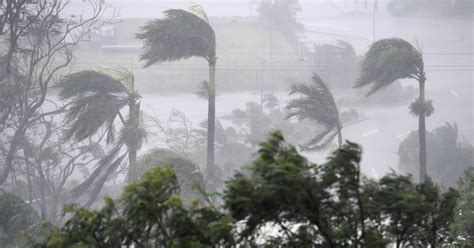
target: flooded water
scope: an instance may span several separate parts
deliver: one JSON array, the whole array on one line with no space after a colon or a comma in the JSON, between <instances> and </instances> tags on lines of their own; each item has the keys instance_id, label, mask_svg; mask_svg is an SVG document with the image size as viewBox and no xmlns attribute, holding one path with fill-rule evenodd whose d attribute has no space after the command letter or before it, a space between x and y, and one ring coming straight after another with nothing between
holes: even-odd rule
<instances>
[{"instance_id":1,"label":"flooded water","mask_svg":"<svg viewBox=\"0 0 474 248\"><path fill-rule=\"evenodd\" d=\"M340 108L355 108L366 120L348 126L343 129L343 135L345 139L361 144L364 151L362 166L365 173L372 176L379 176L389 172L391 168L397 170L398 158L397 152L400 142L412 131L418 129L418 120L407 113L409 103L393 106L367 106L345 105ZM434 100L435 112L431 117L427 118L427 129L431 130L448 122L458 124L460 141L472 143L473 125L473 106L470 92L458 92L456 97L451 91L428 91L429 98ZM207 117L207 102L198 98L192 94L172 94L144 93L142 101L142 107L147 114L153 115L161 120L166 121L174 107L185 114L193 124L197 125ZM244 92L242 93L235 93L219 94L216 99L217 117L220 118L231 113L234 108L244 108L247 102L253 101L258 103L260 99L260 94ZM305 153L313 162L323 162L327 156L327 153ZM276 95L285 103L288 99L287 92L277 92ZM148 144L144 150L157 144Z\"/></svg>"}]
</instances>

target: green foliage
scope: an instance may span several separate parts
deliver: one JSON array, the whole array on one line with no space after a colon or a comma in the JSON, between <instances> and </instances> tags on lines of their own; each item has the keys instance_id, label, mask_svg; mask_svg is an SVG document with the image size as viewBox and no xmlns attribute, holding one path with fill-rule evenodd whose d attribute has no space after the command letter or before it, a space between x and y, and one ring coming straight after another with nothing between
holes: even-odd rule
<instances>
[{"instance_id":1,"label":"green foliage","mask_svg":"<svg viewBox=\"0 0 474 248\"><path fill-rule=\"evenodd\" d=\"M76 197L82 195L93 184L93 190L88 202L90 204L94 201L107 179L120 165L128 154L129 162L133 163L135 158L130 155L140 149L146 136L146 131L141 123L140 112L139 94L133 90L133 75L127 69L107 69L117 77L116 79L102 72L88 71L83 71L71 74L65 77L60 83L61 90L59 96L64 100L68 100L70 105L65 118L69 125L65 138L80 141L97 135L101 141L104 137L107 144L115 143L113 148L104 156L100 159L99 164L90 177L73 190L72 194ZM118 119L122 125L117 138L116 123ZM121 112L128 106L128 118L124 118ZM127 146L127 153L120 154L121 148Z\"/></svg>"},{"instance_id":2,"label":"green foliage","mask_svg":"<svg viewBox=\"0 0 474 248\"><path fill-rule=\"evenodd\" d=\"M136 36L144 41L144 52L141 56L141 60L146 62L146 67L158 62L172 61L191 58L192 57L202 57L209 61L215 60L216 48L215 35L214 31L207 21L194 14L183 10L175 9L171 9L164 12L165 16L163 19L154 20L150 22L142 28L142 32Z\"/></svg>"},{"instance_id":3,"label":"green foliage","mask_svg":"<svg viewBox=\"0 0 474 248\"><path fill-rule=\"evenodd\" d=\"M230 233L232 227L230 218L212 208L195 205L189 209L184 208L178 196L179 186L174 172L168 167L159 166L153 168L144 174L141 180L132 182L126 186L120 199L116 200L106 198L104 207L99 210L90 210L73 205L65 209L71 216L63 228L53 231L47 243L42 245L49 247L116 247L124 246L153 247L207 247L213 244L219 244L223 242L232 243L232 237Z\"/></svg>"},{"instance_id":4,"label":"green foliage","mask_svg":"<svg viewBox=\"0 0 474 248\"><path fill-rule=\"evenodd\" d=\"M38 229L36 227L41 221L40 217L33 207L14 194L2 191L0 194L0 228L1 232L0 239L0 246L5 247L13 247L16 245L20 245L21 240L19 237L24 233L37 233Z\"/></svg>"},{"instance_id":5,"label":"green foliage","mask_svg":"<svg viewBox=\"0 0 474 248\"><path fill-rule=\"evenodd\" d=\"M105 206L100 210L89 210L72 205L67 211L72 215L63 227L52 232L43 247L137 247L276 247L384 247L394 243L398 247L410 245L421 247L440 247L449 244L449 227L452 223L458 192L452 189L444 191L429 180L422 184L413 183L410 177L390 174L377 181L365 178L360 172L361 149L357 144L348 142L330 156L327 163L320 165L311 163L298 153L295 147L286 143L280 131L273 131L268 139L260 144L257 156L246 168L246 173L237 173L226 185L223 195L225 213L203 202L197 201L189 207L184 206L179 198L179 183L172 169L165 166L155 166L142 176L141 180L131 182L126 187L120 199L114 200L106 197Z\"/></svg>"},{"instance_id":6,"label":"green foliage","mask_svg":"<svg viewBox=\"0 0 474 248\"><path fill-rule=\"evenodd\" d=\"M445 123L447 124L436 128L430 132L426 132L427 146L429 149L428 164L428 172L433 181L448 187L455 187L457 182L462 176L466 168L474 166L472 154L473 154L473 149L471 145L463 144L459 143L458 138L458 129L456 124ZM416 177L418 174L418 166L419 162L418 158L419 142L418 133L413 131L400 143L398 151L399 161L398 169L403 173L410 173Z\"/></svg>"},{"instance_id":7,"label":"green foliage","mask_svg":"<svg viewBox=\"0 0 474 248\"><path fill-rule=\"evenodd\" d=\"M474 247L474 180L474 168L468 168L465 172L459 183L459 188L460 198L456 207L455 218L454 222L452 226L452 235L455 239L457 244L461 247Z\"/></svg>"},{"instance_id":8,"label":"green foliage","mask_svg":"<svg viewBox=\"0 0 474 248\"><path fill-rule=\"evenodd\" d=\"M249 165L250 176L237 173L235 178L229 181L224 195L225 203L230 212L231 216L245 225L240 235L242 240L258 241L262 228L269 227L277 229L286 241L286 245L291 247L297 244L312 244L309 246L346 247L351 243L362 244L370 239L375 243L383 242L380 236L373 236L374 232L373 227L368 225L364 227L359 220L365 220L365 215L362 210L369 201L361 190L363 180L360 174L359 166L361 150L355 143L348 143L340 150L334 153L327 164L319 166L308 162L305 158L298 154L295 148L286 144L280 132L273 132L268 140L262 143L259 151L259 155L253 163ZM363 237L367 231L367 237ZM270 242L276 241L270 238Z\"/></svg>"},{"instance_id":9,"label":"green foliage","mask_svg":"<svg viewBox=\"0 0 474 248\"><path fill-rule=\"evenodd\" d=\"M113 122L117 117L120 110L129 104L126 98L128 91L122 83L103 73L92 71L83 71L67 75L60 83L61 90L59 94L62 100L70 100L70 108L66 116L66 120L70 123L70 127L67 133L67 138L74 138L79 142L97 133L102 126L107 126L112 130ZM113 139L113 134L110 133L107 140L111 142Z\"/></svg>"},{"instance_id":10,"label":"green foliage","mask_svg":"<svg viewBox=\"0 0 474 248\"><path fill-rule=\"evenodd\" d=\"M448 242L448 228L453 218L453 211L457 198L457 192L451 189L442 193L440 188L436 186L430 181L420 185L415 184L409 177L390 174L377 181L366 179L360 172L361 149L358 145L348 142L331 156L326 164L320 165L312 164L299 154L294 147L286 144L280 132L274 132L268 140L262 143L257 158L248 166L249 176L239 173L228 182L224 195L225 205L234 219L243 226L239 234L240 241L270 247L276 243L291 247L300 245L330 247L383 247L393 242L401 245L412 244L426 246L430 244L437 247ZM269 237L265 236L269 229L277 230L278 234Z\"/></svg>"},{"instance_id":11,"label":"green foliage","mask_svg":"<svg viewBox=\"0 0 474 248\"><path fill-rule=\"evenodd\" d=\"M306 84L298 84L292 85L292 89L289 95L300 94L299 98L291 100L286 107L290 113L286 116L289 118L296 116L301 121L305 119L308 119L317 123L321 128L317 134L305 144L301 146L303 150L314 151L319 151L327 149L331 145L334 138L341 132L342 126L339 117L339 112L333 95L329 88L326 84L317 74L313 74L312 83L308 85Z\"/></svg>"},{"instance_id":12,"label":"green foliage","mask_svg":"<svg viewBox=\"0 0 474 248\"><path fill-rule=\"evenodd\" d=\"M373 43L365 55L360 66L360 73L359 77L356 81L355 86L357 88L372 84L372 86L367 95L371 95L381 89L386 87L399 79L420 77L419 73L422 72L424 67L422 55L416 48L409 43L401 39L395 38L383 39Z\"/></svg>"},{"instance_id":13,"label":"green foliage","mask_svg":"<svg viewBox=\"0 0 474 248\"><path fill-rule=\"evenodd\" d=\"M199 167L184 157L170 150L162 149L153 149L139 158L135 166L131 167L129 175L131 180L139 180L145 172L157 166L164 166L172 168L176 175L180 190L179 194L181 198L186 204L190 204L193 198L197 198L201 195L200 188L204 188L203 181L203 176L199 169Z\"/></svg>"},{"instance_id":14,"label":"green foliage","mask_svg":"<svg viewBox=\"0 0 474 248\"><path fill-rule=\"evenodd\" d=\"M432 100L424 101L425 102L422 101L418 98L416 101L411 104L409 108L410 110L410 114L416 117L417 117L424 114L427 118L428 117L434 112L434 108L432 102Z\"/></svg>"}]
</instances>

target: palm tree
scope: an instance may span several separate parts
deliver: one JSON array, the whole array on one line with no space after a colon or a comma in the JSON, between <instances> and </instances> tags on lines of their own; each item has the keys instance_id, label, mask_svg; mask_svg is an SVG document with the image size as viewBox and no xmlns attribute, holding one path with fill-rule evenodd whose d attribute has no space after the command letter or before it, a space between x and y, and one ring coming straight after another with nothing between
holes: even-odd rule
<instances>
[{"instance_id":1,"label":"palm tree","mask_svg":"<svg viewBox=\"0 0 474 248\"><path fill-rule=\"evenodd\" d=\"M300 120L308 119L317 123L322 127L321 131L304 145L302 145L302 149L310 151L311 150L321 151L327 149L331 145L334 138L338 136L339 149L342 144L342 125L339 116L339 112L334 98L329 88L321 78L314 72L312 79L312 83L308 85L306 84L298 84L292 85L292 89L290 95L295 94L299 94L301 97L297 99L292 99L286 107L289 112L287 119L295 116Z\"/></svg>"},{"instance_id":2,"label":"palm tree","mask_svg":"<svg viewBox=\"0 0 474 248\"><path fill-rule=\"evenodd\" d=\"M205 13L199 5L194 5L192 9L194 13L178 9L171 9L164 12L165 18L152 21L143 27L141 32L136 36L144 41L144 51L140 59L146 62L145 67L161 62L174 61L196 57L204 58L209 63L208 108L207 157L207 176L211 178L214 165L215 113L215 77L216 55L216 43L214 30L210 25Z\"/></svg>"},{"instance_id":3,"label":"palm tree","mask_svg":"<svg viewBox=\"0 0 474 248\"><path fill-rule=\"evenodd\" d=\"M389 39L383 39L373 43L365 55L360 67L360 75L355 84L356 88L372 84L372 86L366 96L368 96L391 84L399 79L411 78L417 80L419 84L419 97L410 107L410 113L419 117L419 148L420 182L426 181L427 175L427 171L426 162L427 158L426 149L426 136L425 117L430 116L434 111L431 101L425 101L425 87L426 75L424 69L424 63L421 48L417 49L413 45L406 41L398 38L393 38Z\"/></svg>"},{"instance_id":4,"label":"palm tree","mask_svg":"<svg viewBox=\"0 0 474 248\"><path fill-rule=\"evenodd\" d=\"M94 185L87 204L90 205L96 198L108 178L119 166L128 154L129 168L136 163L137 153L141 146L146 134L140 119L140 95L135 91L133 74L127 70L110 70L117 78L112 77L104 73L93 71L82 71L68 75L60 83L61 90L59 95L62 100L70 101L70 107L65 116L70 128L65 133L65 139L73 139L79 142L89 138L98 137L99 141L105 139L106 144L113 144L113 148L99 161L99 165L93 172L90 177L73 190L73 196L80 196L92 185ZM116 124L121 123L118 139L116 139ZM128 117L122 114L128 107ZM125 145L126 152L120 153Z\"/></svg>"}]
</instances>

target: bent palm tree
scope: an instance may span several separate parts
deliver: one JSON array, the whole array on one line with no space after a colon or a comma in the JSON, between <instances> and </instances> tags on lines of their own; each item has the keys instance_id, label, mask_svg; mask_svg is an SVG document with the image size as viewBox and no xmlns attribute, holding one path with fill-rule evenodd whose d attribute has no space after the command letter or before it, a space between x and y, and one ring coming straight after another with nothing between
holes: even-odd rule
<instances>
[{"instance_id":1,"label":"bent palm tree","mask_svg":"<svg viewBox=\"0 0 474 248\"><path fill-rule=\"evenodd\" d=\"M309 119L321 125L322 129L319 133L304 145L302 145L302 150L310 150L321 151L326 149L331 145L333 140L337 134L339 147L342 145L342 125L339 116L339 112L334 98L330 90L323 80L317 75L317 74L313 74L312 83L308 85L306 84L298 84L292 85L292 89L289 95L296 94L300 94L300 98L291 100L286 107L289 111L287 118L295 116L300 120Z\"/></svg>"},{"instance_id":2,"label":"bent palm tree","mask_svg":"<svg viewBox=\"0 0 474 248\"><path fill-rule=\"evenodd\" d=\"M170 61L174 61L196 57L204 58L209 63L208 108L207 157L207 175L212 177L212 173L214 165L215 113L215 80L216 48L215 33L209 23L205 12L198 5L194 5L193 10L196 14L187 11L176 9L166 10L164 18L152 21L143 27L141 32L136 36L144 41L144 52L141 56L141 60L146 61L145 68L155 63Z\"/></svg>"},{"instance_id":3,"label":"bent palm tree","mask_svg":"<svg viewBox=\"0 0 474 248\"><path fill-rule=\"evenodd\" d=\"M426 134L425 117L429 116L433 113L434 109L432 105L432 101L425 101L425 87L426 75L424 69L424 63L421 49L417 49L408 42L398 38L378 40L370 46L369 50L365 55L360 67L360 75L356 82L355 87L357 88L372 84L372 86L367 95L368 96L391 84L395 81L399 79L411 78L417 80L419 84L419 97L410 107L410 113L419 117L419 148L420 182L426 181L427 175L427 171L426 162L427 158L426 147Z\"/></svg>"},{"instance_id":4,"label":"bent palm tree","mask_svg":"<svg viewBox=\"0 0 474 248\"><path fill-rule=\"evenodd\" d=\"M83 71L68 75L60 83L61 90L59 95L61 99L70 101L71 107L67 110L66 119L70 127L66 132L66 138L81 141L93 137L98 136L100 140L105 139L106 144L113 144L113 148L99 161L99 165L93 172L90 177L73 190L73 195L77 197L83 194L90 186L94 185L87 204L90 205L96 198L109 176L115 171L128 154L129 166L133 166L136 161L137 152L141 146L146 133L140 122L140 95L134 90L133 79L133 74L125 70L115 70L118 80L106 74L94 71ZM121 123L121 127L118 139L115 138L117 121ZM126 119L121 112L128 107L128 115ZM125 153L120 153L124 145L127 149Z\"/></svg>"}]
</instances>

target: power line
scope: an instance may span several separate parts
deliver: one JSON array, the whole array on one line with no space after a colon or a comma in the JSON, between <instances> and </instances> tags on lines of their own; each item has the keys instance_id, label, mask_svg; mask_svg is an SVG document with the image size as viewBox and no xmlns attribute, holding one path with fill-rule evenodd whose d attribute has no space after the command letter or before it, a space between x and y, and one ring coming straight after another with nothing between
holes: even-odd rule
<instances>
[{"instance_id":1,"label":"power line","mask_svg":"<svg viewBox=\"0 0 474 248\"><path fill-rule=\"evenodd\" d=\"M258 55L264 54L268 55L273 54L284 54L297 55L295 54L297 53L288 51L289 52L283 51L279 52L277 51L269 52L247 51L220 51L222 52L218 52L218 54L234 54L251 55L260 54ZM466 52L424 52L423 55L438 56L470 56L474 55L474 53ZM108 50L92 49L85 48L82 48L78 49L74 49L74 51L87 51L106 52L112 52L113 49ZM330 52L326 54L335 54L335 52Z\"/></svg>"}]
</instances>

